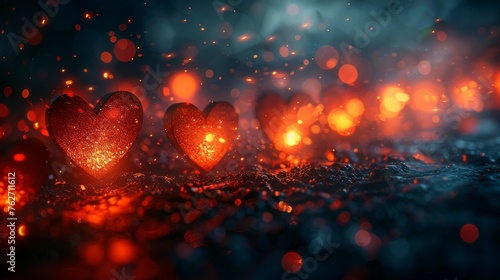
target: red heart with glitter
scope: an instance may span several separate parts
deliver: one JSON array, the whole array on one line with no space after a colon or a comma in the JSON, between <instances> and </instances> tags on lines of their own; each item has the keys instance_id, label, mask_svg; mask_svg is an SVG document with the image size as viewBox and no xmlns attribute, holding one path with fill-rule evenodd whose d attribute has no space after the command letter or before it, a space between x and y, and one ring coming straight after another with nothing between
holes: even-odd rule
<instances>
[{"instance_id":1,"label":"red heart with glitter","mask_svg":"<svg viewBox=\"0 0 500 280\"><path fill-rule=\"evenodd\" d=\"M313 101L307 94L295 94L287 104L278 94L271 93L262 96L257 102L255 110L257 118L265 135L270 139L278 151L294 151L300 148L307 135L309 134L308 129L317 119L316 107L312 105Z\"/></svg>"},{"instance_id":2,"label":"red heart with glitter","mask_svg":"<svg viewBox=\"0 0 500 280\"><path fill-rule=\"evenodd\" d=\"M166 133L172 144L185 154L194 164L206 171L212 170L227 152L236 133L238 122L238 116L233 106L227 102L218 102L210 104L203 113L193 105L188 103L180 103L170 106L167 110L164 117L164 126Z\"/></svg>"},{"instance_id":3,"label":"red heart with glitter","mask_svg":"<svg viewBox=\"0 0 500 280\"><path fill-rule=\"evenodd\" d=\"M46 120L47 128L52 139L60 149L85 171L96 178L101 178L111 171L112 169L129 150L141 130L143 115L143 111L141 103L137 97L131 93L124 91L121 91L105 95L93 108L81 98L75 95L62 95L52 100L46 112Z\"/></svg>"}]
</instances>

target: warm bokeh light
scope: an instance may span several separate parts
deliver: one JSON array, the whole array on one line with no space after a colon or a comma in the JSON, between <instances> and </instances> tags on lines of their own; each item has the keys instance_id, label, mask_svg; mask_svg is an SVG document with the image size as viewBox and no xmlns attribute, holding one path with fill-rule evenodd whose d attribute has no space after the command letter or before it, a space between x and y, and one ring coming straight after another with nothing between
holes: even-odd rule
<instances>
[{"instance_id":1,"label":"warm bokeh light","mask_svg":"<svg viewBox=\"0 0 500 280\"><path fill-rule=\"evenodd\" d=\"M285 88L289 85L290 81L289 75L286 72L282 71L273 71L272 74L272 82L275 87L280 88ZM251 80L254 82L255 82L252 78Z\"/></svg>"},{"instance_id":2,"label":"warm bokeh light","mask_svg":"<svg viewBox=\"0 0 500 280\"><path fill-rule=\"evenodd\" d=\"M10 97L12 95L13 91L12 87L8 86L6 86L3 91L4 96L6 97Z\"/></svg>"},{"instance_id":3,"label":"warm bokeh light","mask_svg":"<svg viewBox=\"0 0 500 280\"><path fill-rule=\"evenodd\" d=\"M282 46L281 48L280 46L279 52L281 56L285 58L288 57L290 53L288 48L286 46Z\"/></svg>"},{"instance_id":4,"label":"warm bokeh light","mask_svg":"<svg viewBox=\"0 0 500 280\"><path fill-rule=\"evenodd\" d=\"M474 80L469 78L463 78L463 79L453 84L451 97L453 101L459 108L470 111L474 111L479 112L483 110L484 106L483 98L484 98L481 94L482 89L478 83Z\"/></svg>"},{"instance_id":5,"label":"warm bokeh light","mask_svg":"<svg viewBox=\"0 0 500 280\"><path fill-rule=\"evenodd\" d=\"M293 207L289 204L283 201L279 201L277 207L278 205L278 210L279 210L286 213L291 213L293 211Z\"/></svg>"},{"instance_id":6,"label":"warm bokeh light","mask_svg":"<svg viewBox=\"0 0 500 280\"><path fill-rule=\"evenodd\" d=\"M339 78L343 83L347 84L351 84L355 82L357 80L358 76L358 72L355 66L354 66L350 64L345 64L340 67L338 74Z\"/></svg>"},{"instance_id":7,"label":"warm bokeh light","mask_svg":"<svg viewBox=\"0 0 500 280\"><path fill-rule=\"evenodd\" d=\"M113 49L114 55L116 59L122 62L127 62L133 59L136 53L136 47L134 43L131 40L127 39L119 39L115 44Z\"/></svg>"},{"instance_id":8,"label":"warm bokeh light","mask_svg":"<svg viewBox=\"0 0 500 280\"><path fill-rule=\"evenodd\" d=\"M292 96L288 103L276 94L268 94L259 100L256 109L256 116L266 136L272 141L275 149L288 155L293 154L302 158L307 149L300 149L313 143L309 135L311 130L310 127L319 120L318 119L324 108L322 105L314 106L310 96L303 93L297 93Z\"/></svg>"},{"instance_id":9,"label":"warm bokeh light","mask_svg":"<svg viewBox=\"0 0 500 280\"><path fill-rule=\"evenodd\" d=\"M365 110L363 102L360 100L355 98L350 100L349 100L346 105L346 110L352 117L356 118L362 116Z\"/></svg>"},{"instance_id":10,"label":"warm bokeh light","mask_svg":"<svg viewBox=\"0 0 500 280\"><path fill-rule=\"evenodd\" d=\"M447 37L448 37L446 32L442 31L438 31L436 36L438 40L443 42L446 41Z\"/></svg>"},{"instance_id":11,"label":"warm bokeh light","mask_svg":"<svg viewBox=\"0 0 500 280\"><path fill-rule=\"evenodd\" d=\"M298 253L294 252L287 252L282 258L281 263L284 270L291 273L295 273L299 271L302 267L302 258Z\"/></svg>"},{"instance_id":12,"label":"warm bokeh light","mask_svg":"<svg viewBox=\"0 0 500 280\"><path fill-rule=\"evenodd\" d=\"M21 153L17 153L19 154L15 154L13 157L13 160L17 162L21 162L25 160L26 158L27 157L23 154Z\"/></svg>"},{"instance_id":13,"label":"warm bokeh light","mask_svg":"<svg viewBox=\"0 0 500 280\"><path fill-rule=\"evenodd\" d=\"M205 141L207 142L211 142L213 141L215 137L214 134L210 133L208 133L205 137Z\"/></svg>"},{"instance_id":14,"label":"warm bokeh light","mask_svg":"<svg viewBox=\"0 0 500 280\"><path fill-rule=\"evenodd\" d=\"M0 118L4 118L8 116L9 112L9 109L7 105L0 103Z\"/></svg>"},{"instance_id":15,"label":"warm bokeh light","mask_svg":"<svg viewBox=\"0 0 500 280\"><path fill-rule=\"evenodd\" d=\"M365 247L369 245L371 241L371 236L369 232L363 229L360 229L355 235L354 239L357 245L362 246L360 247Z\"/></svg>"},{"instance_id":16,"label":"warm bokeh light","mask_svg":"<svg viewBox=\"0 0 500 280\"><path fill-rule=\"evenodd\" d=\"M410 96L401 88L396 86L391 85L386 87L382 90L381 97L381 102L379 107L381 115L381 118L385 119L388 118L393 118L397 116L401 110L405 107L406 103L410 100Z\"/></svg>"},{"instance_id":17,"label":"warm bokeh light","mask_svg":"<svg viewBox=\"0 0 500 280\"><path fill-rule=\"evenodd\" d=\"M477 227L473 224L466 224L462 226L460 232L460 236L464 242L469 243L474 243L479 237L479 231Z\"/></svg>"},{"instance_id":18,"label":"warm bokeh light","mask_svg":"<svg viewBox=\"0 0 500 280\"><path fill-rule=\"evenodd\" d=\"M0 204L0 211L7 213L9 210L8 206L14 208L16 213L32 200L42 183L46 180L50 165L48 164L49 154L44 144L40 140L32 138L28 138L18 141L7 150L2 156L2 160L0 160L0 172L3 172L0 176Z\"/></svg>"},{"instance_id":19,"label":"warm bokeh light","mask_svg":"<svg viewBox=\"0 0 500 280\"><path fill-rule=\"evenodd\" d=\"M206 78L210 78L209 79L213 77L214 75L214 71L210 69L209 69L205 71L205 74Z\"/></svg>"},{"instance_id":20,"label":"warm bokeh light","mask_svg":"<svg viewBox=\"0 0 500 280\"><path fill-rule=\"evenodd\" d=\"M198 90L199 86L197 80L194 75L184 72L175 75L171 81L171 85L170 87L172 92L174 96L182 100L193 98Z\"/></svg>"},{"instance_id":21,"label":"warm bokeh light","mask_svg":"<svg viewBox=\"0 0 500 280\"><path fill-rule=\"evenodd\" d=\"M309 126L313 124L317 119L321 111L317 110L312 104L308 104L308 105L300 107L298 111L297 112L297 123L304 126Z\"/></svg>"},{"instance_id":22,"label":"warm bokeh light","mask_svg":"<svg viewBox=\"0 0 500 280\"><path fill-rule=\"evenodd\" d=\"M415 83L412 88L411 93L411 104L414 109L426 112L437 112L441 106L441 104L446 98L446 92L444 87L440 83L429 80L422 80Z\"/></svg>"},{"instance_id":23,"label":"warm bokeh light","mask_svg":"<svg viewBox=\"0 0 500 280\"><path fill-rule=\"evenodd\" d=\"M106 63L110 63L112 61L112 57L111 53L107 52L102 52L100 57L103 62Z\"/></svg>"},{"instance_id":24,"label":"warm bokeh light","mask_svg":"<svg viewBox=\"0 0 500 280\"><path fill-rule=\"evenodd\" d=\"M79 246L79 247L78 251L81 258L88 264L94 266L101 264L103 260L105 255L105 251L104 250L100 244L96 242L91 242L89 243L85 243Z\"/></svg>"},{"instance_id":25,"label":"warm bokeh light","mask_svg":"<svg viewBox=\"0 0 500 280\"><path fill-rule=\"evenodd\" d=\"M356 127L360 124L366 109L367 104L370 105L369 103L365 104L366 98L361 99L361 94L364 90L362 86L343 86L339 87L330 87L323 96L322 103L320 105L322 113L318 115L318 121L323 125L329 125L329 127L342 136L347 136L353 134ZM319 134L321 130L316 130Z\"/></svg>"},{"instance_id":26,"label":"warm bokeh light","mask_svg":"<svg viewBox=\"0 0 500 280\"><path fill-rule=\"evenodd\" d=\"M109 258L113 263L118 264L125 264L131 262L136 257L137 249L135 245L130 240L122 238L116 238L110 241L108 254Z\"/></svg>"},{"instance_id":27,"label":"warm bokeh light","mask_svg":"<svg viewBox=\"0 0 500 280\"><path fill-rule=\"evenodd\" d=\"M316 51L315 55L315 59L316 63L321 69L328 70L335 68L335 67L339 61L339 53L334 47L327 45L321 47Z\"/></svg>"},{"instance_id":28,"label":"warm bokeh light","mask_svg":"<svg viewBox=\"0 0 500 280\"><path fill-rule=\"evenodd\" d=\"M328 118L328 123L331 129L332 129L337 132L341 135L345 136L350 135L354 132L356 124L354 120L347 112L342 109L334 109L329 113Z\"/></svg>"},{"instance_id":29,"label":"warm bokeh light","mask_svg":"<svg viewBox=\"0 0 500 280\"><path fill-rule=\"evenodd\" d=\"M426 60L423 60L419 62L417 67L420 74L425 75L429 75L431 72L432 68L430 62Z\"/></svg>"},{"instance_id":30,"label":"warm bokeh light","mask_svg":"<svg viewBox=\"0 0 500 280\"><path fill-rule=\"evenodd\" d=\"M499 95L500 93L500 70L499 70L494 74L493 81L493 86L496 90Z\"/></svg>"},{"instance_id":31,"label":"warm bokeh light","mask_svg":"<svg viewBox=\"0 0 500 280\"><path fill-rule=\"evenodd\" d=\"M27 227L24 225L20 225L18 229L18 231L19 235L24 237L25 236L27 235Z\"/></svg>"},{"instance_id":32,"label":"warm bokeh light","mask_svg":"<svg viewBox=\"0 0 500 280\"><path fill-rule=\"evenodd\" d=\"M22 92L22 97L24 98L28 98L28 97L30 93L28 89L23 89Z\"/></svg>"},{"instance_id":33,"label":"warm bokeh light","mask_svg":"<svg viewBox=\"0 0 500 280\"><path fill-rule=\"evenodd\" d=\"M300 134L297 130L293 129L291 129L287 131L284 136L284 141L287 146L291 147L296 146L301 142L302 138Z\"/></svg>"},{"instance_id":34,"label":"warm bokeh light","mask_svg":"<svg viewBox=\"0 0 500 280\"><path fill-rule=\"evenodd\" d=\"M166 86L164 86L161 91L163 97L169 97L170 95L170 88Z\"/></svg>"}]
</instances>

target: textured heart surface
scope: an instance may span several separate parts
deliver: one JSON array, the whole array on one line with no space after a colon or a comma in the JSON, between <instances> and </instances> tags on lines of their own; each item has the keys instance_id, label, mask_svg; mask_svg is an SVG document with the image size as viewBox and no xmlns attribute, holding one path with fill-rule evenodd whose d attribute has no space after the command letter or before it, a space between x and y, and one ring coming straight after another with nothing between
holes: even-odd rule
<instances>
[{"instance_id":1,"label":"textured heart surface","mask_svg":"<svg viewBox=\"0 0 500 280\"><path fill-rule=\"evenodd\" d=\"M256 117L259 122L261 127L265 134L272 142L278 151L290 151L300 148L303 140L308 133L308 127L317 119L314 115L314 106L312 106L312 100L307 94L295 94L287 104L278 94L271 93L262 96L258 101L255 109Z\"/></svg>"},{"instance_id":2,"label":"textured heart surface","mask_svg":"<svg viewBox=\"0 0 500 280\"><path fill-rule=\"evenodd\" d=\"M81 98L75 95L61 95L52 100L46 112L46 122L49 133L52 139L61 150L75 163L92 176L99 179L106 175L130 149L141 129L143 117L143 111L142 106L138 98L130 92L120 91L105 95L93 108Z\"/></svg>"},{"instance_id":3,"label":"textured heart surface","mask_svg":"<svg viewBox=\"0 0 500 280\"><path fill-rule=\"evenodd\" d=\"M209 171L215 167L227 152L236 133L238 124L238 116L233 106L227 102L215 102L206 107L203 113L194 105L187 103L180 103L170 106L167 110L164 117L164 126L166 133L172 144L185 154L194 164L206 171Z\"/></svg>"}]
</instances>

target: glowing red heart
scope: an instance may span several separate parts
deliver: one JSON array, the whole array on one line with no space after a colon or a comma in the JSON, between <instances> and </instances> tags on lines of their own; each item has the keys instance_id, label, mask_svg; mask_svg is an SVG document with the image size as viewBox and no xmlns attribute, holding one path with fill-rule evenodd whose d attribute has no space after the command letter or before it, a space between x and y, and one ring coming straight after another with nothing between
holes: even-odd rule
<instances>
[{"instance_id":1,"label":"glowing red heart","mask_svg":"<svg viewBox=\"0 0 500 280\"><path fill-rule=\"evenodd\" d=\"M255 109L257 119L260 123L261 127L265 134L272 142L278 151L295 151L302 147L303 142L309 134L309 128L317 119L318 115L315 108L312 104L312 100L307 94L295 94L291 99L288 104L277 94L272 93L262 96L258 101Z\"/></svg>"},{"instance_id":2,"label":"glowing red heart","mask_svg":"<svg viewBox=\"0 0 500 280\"><path fill-rule=\"evenodd\" d=\"M164 127L168 137L174 146L180 150L195 164L204 170L208 171L215 167L227 152L232 141L236 133L238 121L238 117L233 106L226 102L217 102L207 106L203 113L197 109L194 105L187 103L181 103L170 106L167 110L164 117Z\"/></svg>"},{"instance_id":3,"label":"glowing red heart","mask_svg":"<svg viewBox=\"0 0 500 280\"><path fill-rule=\"evenodd\" d=\"M120 91L105 96L97 103L94 109L81 98L74 95L62 95L52 100L46 112L46 122L49 133L52 139L61 150L65 153L79 166L85 171L96 178L101 178L108 173L128 151L131 147L141 129L143 117L142 105L137 97L130 92Z\"/></svg>"}]
</instances>

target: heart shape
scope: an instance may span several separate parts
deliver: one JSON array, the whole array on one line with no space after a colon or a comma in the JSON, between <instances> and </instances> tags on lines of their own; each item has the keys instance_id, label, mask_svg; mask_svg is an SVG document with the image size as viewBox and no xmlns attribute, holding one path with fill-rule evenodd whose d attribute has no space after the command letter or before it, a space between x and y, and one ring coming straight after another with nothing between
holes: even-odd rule
<instances>
[{"instance_id":1,"label":"heart shape","mask_svg":"<svg viewBox=\"0 0 500 280\"><path fill-rule=\"evenodd\" d=\"M105 95L93 108L81 98L75 95L62 95L57 97L50 102L50 106L46 111L46 120L47 128L52 139L60 149L85 171L94 177L99 179L109 173L112 169L129 150L141 130L143 117L143 111L141 103L137 97L130 92L120 91Z\"/></svg>"},{"instance_id":2,"label":"heart shape","mask_svg":"<svg viewBox=\"0 0 500 280\"><path fill-rule=\"evenodd\" d=\"M207 172L214 168L227 152L231 143L235 136L238 123L238 116L233 106L227 102L215 102L206 107L203 113L195 106L189 103L180 103L170 106L167 110L164 117L164 126L166 133L172 144L186 155L193 163Z\"/></svg>"},{"instance_id":3,"label":"heart shape","mask_svg":"<svg viewBox=\"0 0 500 280\"><path fill-rule=\"evenodd\" d=\"M302 147L302 143L309 133L309 128L317 119L315 108L312 104L313 102L309 95L305 94L294 94L288 103L275 93L270 93L260 97L255 108L256 117L259 122L264 133L272 142L276 150L289 152L298 150Z\"/></svg>"}]
</instances>

